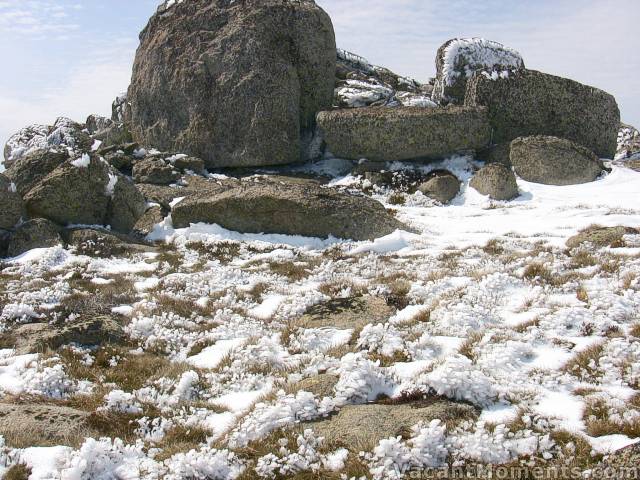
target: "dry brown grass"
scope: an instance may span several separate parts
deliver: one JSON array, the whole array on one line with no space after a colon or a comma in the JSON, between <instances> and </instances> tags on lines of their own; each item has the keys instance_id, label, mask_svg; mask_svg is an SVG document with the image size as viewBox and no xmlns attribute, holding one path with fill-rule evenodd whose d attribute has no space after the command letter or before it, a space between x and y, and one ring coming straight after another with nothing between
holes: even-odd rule
<instances>
[{"instance_id":1,"label":"dry brown grass","mask_svg":"<svg viewBox=\"0 0 640 480\"><path fill-rule=\"evenodd\" d=\"M588 267L593 266L597 264L597 259L589 252L585 250L580 250L575 252L572 256L569 264L569 268L574 269L579 269Z\"/></svg>"},{"instance_id":2,"label":"dry brown grass","mask_svg":"<svg viewBox=\"0 0 640 480\"><path fill-rule=\"evenodd\" d=\"M238 480L255 480L257 476L254 469L256 460L265 455L279 451L281 447L280 442L287 439L289 451L297 451L297 437L303 432L303 427L295 427L291 429L279 430L258 441L252 442L247 446L236 451L239 456L249 463L248 467ZM369 477L369 469L361 460L357 452L350 451L344 469L339 472L331 472L323 469L317 472L305 471L284 477L277 474L276 479L299 480L341 480L343 473L349 478ZM327 453L343 446L326 443L319 448L320 453Z\"/></svg>"},{"instance_id":3,"label":"dry brown grass","mask_svg":"<svg viewBox=\"0 0 640 480\"><path fill-rule=\"evenodd\" d=\"M28 480L31 474L31 469L23 464L19 464L11 467L4 475L4 480Z\"/></svg>"},{"instance_id":4,"label":"dry brown grass","mask_svg":"<svg viewBox=\"0 0 640 480\"><path fill-rule=\"evenodd\" d=\"M563 368L563 370L580 378L595 378L597 371L598 361L602 354L605 346L605 342L603 342L592 346L576 354Z\"/></svg>"},{"instance_id":5,"label":"dry brown grass","mask_svg":"<svg viewBox=\"0 0 640 480\"><path fill-rule=\"evenodd\" d=\"M531 320L522 323L514 327L513 328L514 331L518 333L525 333L528 329L536 327L538 327L540 323L540 317L536 317Z\"/></svg>"},{"instance_id":6,"label":"dry brown grass","mask_svg":"<svg viewBox=\"0 0 640 480\"><path fill-rule=\"evenodd\" d=\"M551 270L543 264L538 262L533 262L526 266L523 273L524 278L534 282L553 283L554 279Z\"/></svg>"},{"instance_id":7,"label":"dry brown grass","mask_svg":"<svg viewBox=\"0 0 640 480\"><path fill-rule=\"evenodd\" d=\"M299 262L288 261L284 262L271 262L268 264L271 272L277 275L286 277L291 281L300 281L308 277L312 272L314 267L317 266L317 262L311 262L301 261Z\"/></svg>"},{"instance_id":8,"label":"dry brown grass","mask_svg":"<svg viewBox=\"0 0 640 480\"><path fill-rule=\"evenodd\" d=\"M400 193L395 193L390 195L388 199L388 203L392 205L399 205L397 206L404 205L406 202L406 196Z\"/></svg>"},{"instance_id":9,"label":"dry brown grass","mask_svg":"<svg viewBox=\"0 0 640 480\"><path fill-rule=\"evenodd\" d=\"M195 427L191 428L187 428L182 426L176 426L167 431L161 442L154 446L162 450L155 458L159 461L163 461L178 453L185 453L193 449L197 449L202 444L206 443L208 437L212 434L204 429Z\"/></svg>"},{"instance_id":10,"label":"dry brown grass","mask_svg":"<svg viewBox=\"0 0 640 480\"><path fill-rule=\"evenodd\" d=\"M475 363L477 356L474 350L476 345L481 341L484 335L484 331L476 331L478 332L473 332L466 338L464 342L460 347L458 353L468 358Z\"/></svg>"},{"instance_id":11,"label":"dry brown grass","mask_svg":"<svg viewBox=\"0 0 640 480\"><path fill-rule=\"evenodd\" d=\"M640 338L640 323L637 323L631 327L630 331L630 335L636 337Z\"/></svg>"},{"instance_id":12,"label":"dry brown grass","mask_svg":"<svg viewBox=\"0 0 640 480\"><path fill-rule=\"evenodd\" d=\"M187 247L210 259L217 259L221 264L226 265L230 263L240 255L240 250L241 244L237 242L224 241L222 242L213 243L193 242L187 243Z\"/></svg>"},{"instance_id":13,"label":"dry brown grass","mask_svg":"<svg viewBox=\"0 0 640 480\"><path fill-rule=\"evenodd\" d=\"M589 303L589 298L588 293L585 287L581 285L582 286L579 286L576 292L576 295L577 299L584 303Z\"/></svg>"},{"instance_id":14,"label":"dry brown grass","mask_svg":"<svg viewBox=\"0 0 640 480\"><path fill-rule=\"evenodd\" d=\"M498 239L491 239L482 249L485 253L489 255L496 256L502 254L505 250L503 246L503 242Z\"/></svg>"},{"instance_id":15,"label":"dry brown grass","mask_svg":"<svg viewBox=\"0 0 640 480\"><path fill-rule=\"evenodd\" d=\"M619 423L612 421L609 414L609 409L603 399L587 399L584 415L584 420L587 427L587 433L592 436L599 437L608 435L621 434L625 435L631 438L636 438L640 437L640 422L636 421ZM640 395L636 395L629 403L629 407L640 408Z\"/></svg>"}]
</instances>

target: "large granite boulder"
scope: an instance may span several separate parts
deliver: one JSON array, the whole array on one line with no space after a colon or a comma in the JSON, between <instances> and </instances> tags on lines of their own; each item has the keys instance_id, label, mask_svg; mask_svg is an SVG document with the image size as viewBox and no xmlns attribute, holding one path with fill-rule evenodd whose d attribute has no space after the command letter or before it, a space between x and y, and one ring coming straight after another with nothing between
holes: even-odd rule
<instances>
[{"instance_id":1,"label":"large granite boulder","mask_svg":"<svg viewBox=\"0 0 640 480\"><path fill-rule=\"evenodd\" d=\"M22 197L20 195L17 191L15 184L10 181L4 174L0 174L0 229L11 229L19 222L22 217L24 209Z\"/></svg>"},{"instance_id":2,"label":"large granite boulder","mask_svg":"<svg viewBox=\"0 0 640 480\"><path fill-rule=\"evenodd\" d=\"M200 222L219 225L230 230L246 233L274 233L325 238L330 236L356 240L368 240L389 234L403 227L380 203L367 197L344 194L328 188L323 188L318 182L280 177L249 178L234 187L194 193L172 207L172 218L174 227L181 228Z\"/></svg>"},{"instance_id":3,"label":"large granite boulder","mask_svg":"<svg viewBox=\"0 0 640 480\"><path fill-rule=\"evenodd\" d=\"M357 160L363 158L375 161L390 161L445 157L454 153L485 148L490 143L491 132L485 108L452 107L442 108L419 108L415 107L393 108L364 108L327 111L318 114L318 124L323 132L328 149L337 157Z\"/></svg>"},{"instance_id":4,"label":"large granite boulder","mask_svg":"<svg viewBox=\"0 0 640 480\"><path fill-rule=\"evenodd\" d=\"M313 131L315 113L331 106L335 79L336 57L335 38L330 17L312 0L246 0L242 2L191 0L187 2L164 2L141 33L127 100L130 104L127 116L135 139L160 149L179 151L202 158L208 167L234 167L285 164L299 161L305 148L301 143Z\"/></svg>"},{"instance_id":5,"label":"large granite boulder","mask_svg":"<svg viewBox=\"0 0 640 480\"><path fill-rule=\"evenodd\" d=\"M489 196L491 199L504 201L513 199L519 195L516 177L511 169L499 163L493 163L485 166L474 175L470 182L470 186L479 192L480 194Z\"/></svg>"},{"instance_id":6,"label":"large granite boulder","mask_svg":"<svg viewBox=\"0 0 640 480\"><path fill-rule=\"evenodd\" d=\"M567 79L531 70L512 72L507 77L490 78L481 74L475 75L468 81L465 102L466 106L486 106L493 131L493 143L507 142L523 136L546 135L566 138L587 147L600 157L613 158L616 152L618 131L620 126L620 112L614 97L604 91Z\"/></svg>"},{"instance_id":7,"label":"large granite boulder","mask_svg":"<svg viewBox=\"0 0 640 480\"><path fill-rule=\"evenodd\" d=\"M7 257L14 257L36 248L47 248L56 246L64 243L58 226L48 220L41 218L37 218L28 221L20 225L10 237L7 249Z\"/></svg>"},{"instance_id":8,"label":"large granite boulder","mask_svg":"<svg viewBox=\"0 0 640 480\"><path fill-rule=\"evenodd\" d=\"M86 154L75 160L65 162L45 177L24 196L28 213L33 217L43 217L60 224L111 225L116 231L129 232L137 219L144 213L146 206L144 199L129 179L118 172L101 159Z\"/></svg>"},{"instance_id":9,"label":"large granite boulder","mask_svg":"<svg viewBox=\"0 0 640 480\"><path fill-rule=\"evenodd\" d=\"M546 136L535 136L533 137L521 137L511 142L510 153L510 161L518 175L526 181L550 185L569 185L586 183L594 181L602 172L604 168L602 161L590 150L569 140Z\"/></svg>"},{"instance_id":10,"label":"large granite boulder","mask_svg":"<svg viewBox=\"0 0 640 480\"><path fill-rule=\"evenodd\" d=\"M518 52L497 42L479 38L455 38L446 42L438 49L436 57L436 77L432 95L432 99L437 103L444 104L464 104L467 81L475 72L482 72L486 75L492 77L508 75L510 71L525 69L524 61Z\"/></svg>"},{"instance_id":11,"label":"large granite boulder","mask_svg":"<svg viewBox=\"0 0 640 480\"><path fill-rule=\"evenodd\" d=\"M34 186L55 169L69 159L69 155L67 150L63 148L47 148L35 150L23 156L17 160L7 169L6 174L16 186L18 192L23 196L27 194Z\"/></svg>"}]
</instances>

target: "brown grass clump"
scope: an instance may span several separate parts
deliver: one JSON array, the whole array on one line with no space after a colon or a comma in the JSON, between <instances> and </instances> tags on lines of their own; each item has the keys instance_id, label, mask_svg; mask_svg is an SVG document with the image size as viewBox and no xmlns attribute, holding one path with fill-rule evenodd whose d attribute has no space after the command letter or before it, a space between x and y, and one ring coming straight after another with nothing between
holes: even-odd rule
<instances>
[{"instance_id":1,"label":"brown grass clump","mask_svg":"<svg viewBox=\"0 0 640 480\"><path fill-rule=\"evenodd\" d=\"M640 338L640 323L636 323L631 329L630 331L630 335L636 337Z\"/></svg>"},{"instance_id":2,"label":"brown grass clump","mask_svg":"<svg viewBox=\"0 0 640 480\"><path fill-rule=\"evenodd\" d=\"M578 287L576 294L577 299L584 303L589 303L589 297L587 292L584 286L583 287L582 285Z\"/></svg>"},{"instance_id":3,"label":"brown grass clump","mask_svg":"<svg viewBox=\"0 0 640 480\"><path fill-rule=\"evenodd\" d=\"M188 428L181 426L176 426L167 431L161 442L155 446L162 451L155 457L159 461L163 461L178 453L184 453L197 448L202 444L206 443L210 433L204 429L196 427Z\"/></svg>"},{"instance_id":4,"label":"brown grass clump","mask_svg":"<svg viewBox=\"0 0 640 480\"><path fill-rule=\"evenodd\" d=\"M28 480L31 474L31 469L23 464L19 464L11 467L4 475L4 480Z\"/></svg>"},{"instance_id":5,"label":"brown grass clump","mask_svg":"<svg viewBox=\"0 0 640 480\"><path fill-rule=\"evenodd\" d=\"M605 344L604 342L592 346L576 354L573 359L568 362L563 368L566 372L577 376L583 379L593 378L596 376L599 363L598 361L604 350Z\"/></svg>"},{"instance_id":6,"label":"brown grass clump","mask_svg":"<svg viewBox=\"0 0 640 480\"><path fill-rule=\"evenodd\" d=\"M475 346L481 341L484 335L484 331L477 331L471 333L460 347L458 353L466 357L475 362L477 356L474 350Z\"/></svg>"},{"instance_id":7,"label":"brown grass clump","mask_svg":"<svg viewBox=\"0 0 640 480\"><path fill-rule=\"evenodd\" d=\"M505 250L501 241L497 239L491 239L482 249L485 253L489 255L496 256L502 254Z\"/></svg>"},{"instance_id":8,"label":"brown grass clump","mask_svg":"<svg viewBox=\"0 0 640 480\"><path fill-rule=\"evenodd\" d=\"M631 438L636 438L640 437L640 421L619 423L612 421L609 414L609 409L606 403L603 399L589 399L587 403L584 414L584 420L587 427L587 433L594 437L618 434L626 435ZM636 395L629 403L630 407L640 408L640 395Z\"/></svg>"},{"instance_id":9,"label":"brown grass clump","mask_svg":"<svg viewBox=\"0 0 640 480\"><path fill-rule=\"evenodd\" d=\"M221 264L226 265L230 263L240 255L240 243L236 242L224 241L222 242L213 243L193 242L189 242L186 246L191 249L208 258L214 259L218 260Z\"/></svg>"},{"instance_id":10,"label":"brown grass clump","mask_svg":"<svg viewBox=\"0 0 640 480\"><path fill-rule=\"evenodd\" d=\"M403 205L406 203L406 199L404 195L400 193L395 193L391 195L390 194L388 201L389 204L394 205Z\"/></svg>"},{"instance_id":11,"label":"brown grass clump","mask_svg":"<svg viewBox=\"0 0 640 480\"><path fill-rule=\"evenodd\" d=\"M524 278L533 281L539 281L545 283L553 283L553 275L549 268L541 263L535 262L526 266L523 275Z\"/></svg>"},{"instance_id":12,"label":"brown grass clump","mask_svg":"<svg viewBox=\"0 0 640 480\"><path fill-rule=\"evenodd\" d=\"M572 255L570 263L569 268L574 269L579 269L588 267L596 265L597 261L595 257L589 252L585 250L579 250Z\"/></svg>"}]
</instances>

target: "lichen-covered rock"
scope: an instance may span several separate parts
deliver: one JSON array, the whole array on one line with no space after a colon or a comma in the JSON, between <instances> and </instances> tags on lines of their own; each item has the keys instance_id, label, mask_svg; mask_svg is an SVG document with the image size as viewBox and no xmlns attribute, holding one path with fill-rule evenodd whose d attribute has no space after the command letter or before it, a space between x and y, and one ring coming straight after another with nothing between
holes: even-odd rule
<instances>
[{"instance_id":1,"label":"lichen-covered rock","mask_svg":"<svg viewBox=\"0 0 640 480\"><path fill-rule=\"evenodd\" d=\"M147 209L147 210L137 221L132 229L132 233L141 237L145 237L153 231L155 226L164 220L163 210L161 206L154 205Z\"/></svg>"},{"instance_id":2,"label":"lichen-covered rock","mask_svg":"<svg viewBox=\"0 0 640 480\"><path fill-rule=\"evenodd\" d=\"M598 247L625 247L624 235L636 235L640 233L637 229L622 226L614 227L604 227L592 226L569 238L566 242L566 246L571 249L579 246L584 243L589 243Z\"/></svg>"},{"instance_id":3,"label":"lichen-covered rock","mask_svg":"<svg viewBox=\"0 0 640 480\"><path fill-rule=\"evenodd\" d=\"M208 167L235 167L285 164L299 161L301 157L301 136L314 126L316 112L331 107L335 79L336 57L335 37L330 17L312 0L248 0L240 2L192 0L188 2L163 4L140 35L141 43L136 56L128 99L130 113L125 116L136 140L163 150L179 151L202 158Z\"/></svg>"},{"instance_id":4,"label":"lichen-covered rock","mask_svg":"<svg viewBox=\"0 0 640 480\"><path fill-rule=\"evenodd\" d=\"M399 436L405 436L410 433L413 426L421 422L428 423L433 420L437 419L450 424L454 424L476 419L479 413L470 405L429 397L427 399L400 404L380 404L348 405L340 409L338 413L327 419L312 423L314 432L323 437L328 444L350 447L365 451L369 451L376 447L381 440Z\"/></svg>"},{"instance_id":5,"label":"lichen-covered rock","mask_svg":"<svg viewBox=\"0 0 640 480\"><path fill-rule=\"evenodd\" d=\"M174 170L173 166L169 163L161 159L151 158L147 158L134 164L133 169L133 178L136 183L141 183L163 185L167 185L176 181L180 176L178 172Z\"/></svg>"},{"instance_id":6,"label":"lichen-covered rock","mask_svg":"<svg viewBox=\"0 0 640 480\"><path fill-rule=\"evenodd\" d=\"M108 118L93 114L88 116L85 122L85 127L91 136L92 135L99 131L103 130L109 127L115 122Z\"/></svg>"},{"instance_id":7,"label":"lichen-covered rock","mask_svg":"<svg viewBox=\"0 0 640 480\"><path fill-rule=\"evenodd\" d=\"M143 244L139 239L135 239L131 236L95 228L75 228L65 232L66 241L69 246L75 248L78 253L85 255L100 257L108 257L121 255L127 253L139 253L153 250L151 246Z\"/></svg>"},{"instance_id":8,"label":"lichen-covered rock","mask_svg":"<svg viewBox=\"0 0 640 480\"><path fill-rule=\"evenodd\" d=\"M510 161L518 175L526 181L550 185L571 185L592 182L602 173L604 167L602 161L590 150L569 140L546 136L535 136L531 137L521 137L511 142L510 151Z\"/></svg>"},{"instance_id":9,"label":"lichen-covered rock","mask_svg":"<svg viewBox=\"0 0 640 480\"><path fill-rule=\"evenodd\" d=\"M24 207L22 197L17 191L15 184L5 175L0 173L0 229L12 229L22 218L24 211Z\"/></svg>"},{"instance_id":10,"label":"lichen-covered rock","mask_svg":"<svg viewBox=\"0 0 640 480\"><path fill-rule=\"evenodd\" d=\"M519 70L525 68L524 61L518 52L497 42L479 38L456 38L448 41L438 49L436 57L436 78L432 98L436 103L445 104L463 104L466 90L467 80L477 72L483 72L490 76L503 76L508 75L510 71Z\"/></svg>"},{"instance_id":11,"label":"lichen-covered rock","mask_svg":"<svg viewBox=\"0 0 640 480\"><path fill-rule=\"evenodd\" d=\"M11 166L5 173L15 185L20 195L24 196L40 181L59 166L69 159L69 155L67 150L63 148L46 148L32 151L13 162Z\"/></svg>"},{"instance_id":12,"label":"lichen-covered rock","mask_svg":"<svg viewBox=\"0 0 640 480\"><path fill-rule=\"evenodd\" d=\"M130 110L130 104L128 101L128 95L126 91L117 96L112 103L112 113L111 120L115 122L122 122L124 123L128 121Z\"/></svg>"},{"instance_id":13,"label":"lichen-covered rock","mask_svg":"<svg viewBox=\"0 0 640 480\"><path fill-rule=\"evenodd\" d=\"M531 70L524 70L510 73L508 77L494 79L481 75L475 75L468 81L465 102L466 106L486 106L493 131L493 143L509 142L519 137L539 135L554 136L571 140L584 146L595 152L600 158L613 158L616 152L617 138L620 125L620 112L614 97L604 91L567 79Z\"/></svg>"},{"instance_id":14,"label":"lichen-covered rock","mask_svg":"<svg viewBox=\"0 0 640 480\"><path fill-rule=\"evenodd\" d=\"M5 167L8 168L16 161L20 158L36 150L58 147L65 148L70 152L79 153L89 151L93 142L88 133L84 132L84 126L65 117L61 117L56 120L53 126L34 125L24 128L9 138L4 150L5 162Z\"/></svg>"},{"instance_id":15,"label":"lichen-covered rock","mask_svg":"<svg viewBox=\"0 0 640 480\"><path fill-rule=\"evenodd\" d=\"M477 152L476 158L487 163L499 163L511 168L510 154L511 146L511 142L505 142L496 145L492 145L484 149Z\"/></svg>"},{"instance_id":16,"label":"lichen-covered rock","mask_svg":"<svg viewBox=\"0 0 640 480\"><path fill-rule=\"evenodd\" d=\"M516 177L511 169L499 163L493 163L485 166L476 173L470 181L470 186L483 195L488 195L491 199L498 200L511 200L519 195Z\"/></svg>"},{"instance_id":17,"label":"lichen-covered rock","mask_svg":"<svg viewBox=\"0 0 640 480\"><path fill-rule=\"evenodd\" d=\"M35 248L45 248L52 247L63 244L63 240L61 236L59 227L50 221L42 218L35 218L20 225L11 236L9 242L7 249L7 257L15 257Z\"/></svg>"},{"instance_id":18,"label":"lichen-covered rock","mask_svg":"<svg viewBox=\"0 0 640 480\"><path fill-rule=\"evenodd\" d=\"M28 213L33 217L42 217L47 218L61 225L74 224L97 225L110 225L118 231L128 232L145 209L145 203L142 196L128 178L116 171L100 158L86 154L79 158L62 164L45 177L24 196Z\"/></svg>"},{"instance_id":19,"label":"lichen-covered rock","mask_svg":"<svg viewBox=\"0 0 640 480\"><path fill-rule=\"evenodd\" d=\"M617 147L617 151L615 157L616 160L623 160L631 158L640 158L640 132L633 126L622 123L618 132Z\"/></svg>"},{"instance_id":20,"label":"lichen-covered rock","mask_svg":"<svg viewBox=\"0 0 640 480\"><path fill-rule=\"evenodd\" d=\"M78 447L85 437L100 436L100 432L93 430L90 426L89 418L91 413L63 406L49 405L42 403L0 403L0 434L14 447L20 448L41 447L52 447L62 445Z\"/></svg>"},{"instance_id":21,"label":"lichen-covered rock","mask_svg":"<svg viewBox=\"0 0 640 480\"><path fill-rule=\"evenodd\" d=\"M112 122L111 124L97 131L92 135L92 139L101 142L100 147L117 146L131 143L133 139L129 130L125 124L117 122Z\"/></svg>"},{"instance_id":22,"label":"lichen-covered rock","mask_svg":"<svg viewBox=\"0 0 640 480\"><path fill-rule=\"evenodd\" d=\"M189 171L200 174L204 172L205 166L203 160L197 157L189 156L182 154L178 154L170 156L165 159L177 169L184 172Z\"/></svg>"},{"instance_id":23,"label":"lichen-covered rock","mask_svg":"<svg viewBox=\"0 0 640 480\"><path fill-rule=\"evenodd\" d=\"M109 200L105 224L110 226L115 230L119 232L128 233L132 230L137 221L146 212L146 203L144 197L133 182L126 176L116 173L117 180L109 197ZM113 181L113 173L110 173L110 180Z\"/></svg>"},{"instance_id":24,"label":"lichen-covered rock","mask_svg":"<svg viewBox=\"0 0 640 480\"><path fill-rule=\"evenodd\" d=\"M460 190L460 181L453 173L446 171L437 171L432 173L431 177L425 182L418 187L418 190L427 196L443 204L449 203L452 200L457 196Z\"/></svg>"},{"instance_id":25,"label":"lichen-covered rock","mask_svg":"<svg viewBox=\"0 0 640 480\"><path fill-rule=\"evenodd\" d=\"M325 238L330 236L356 240L369 240L389 234L403 226L378 202L367 197L347 195L322 186L316 182L282 177L248 178L237 186L217 192L197 192L172 207L172 223L177 229L201 222L219 225L230 230L246 233L275 233Z\"/></svg>"},{"instance_id":26,"label":"lichen-covered rock","mask_svg":"<svg viewBox=\"0 0 640 480\"><path fill-rule=\"evenodd\" d=\"M322 112L318 116L318 123L322 131L329 150L338 157L357 160L363 158L376 161L387 161L445 157L454 153L484 148L489 144L491 131L484 108L451 107L434 109L404 107L402 108L372 108L346 109Z\"/></svg>"}]
</instances>

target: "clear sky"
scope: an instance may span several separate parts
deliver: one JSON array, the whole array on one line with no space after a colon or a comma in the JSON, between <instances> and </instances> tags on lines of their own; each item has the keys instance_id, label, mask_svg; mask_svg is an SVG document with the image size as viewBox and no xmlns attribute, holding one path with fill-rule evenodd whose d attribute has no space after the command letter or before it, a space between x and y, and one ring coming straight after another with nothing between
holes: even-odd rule
<instances>
[{"instance_id":1,"label":"clear sky","mask_svg":"<svg viewBox=\"0 0 640 480\"><path fill-rule=\"evenodd\" d=\"M338 45L401 74L424 80L435 74L434 59L437 48L449 38L479 36L501 42L520 51L528 67L571 78L601 88L615 95L621 108L623 120L640 127L640 0L317 0L331 15L336 30ZM127 87L139 32L160 1L154 0L0 0L0 143L22 126L31 123L52 123L57 116L64 115L83 121L89 113L109 114L112 99Z\"/></svg>"}]
</instances>

